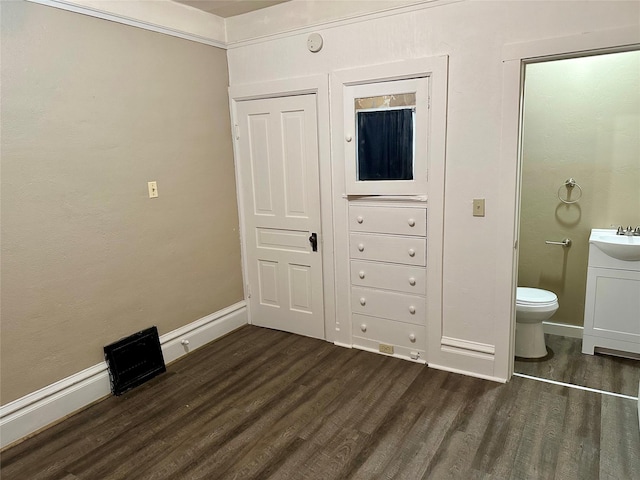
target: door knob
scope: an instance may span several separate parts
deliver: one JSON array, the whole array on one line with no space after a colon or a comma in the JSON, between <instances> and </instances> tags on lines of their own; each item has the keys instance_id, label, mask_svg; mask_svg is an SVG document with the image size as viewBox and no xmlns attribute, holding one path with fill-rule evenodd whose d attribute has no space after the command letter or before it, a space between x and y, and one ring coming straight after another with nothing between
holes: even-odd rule
<instances>
[{"instance_id":1,"label":"door knob","mask_svg":"<svg viewBox=\"0 0 640 480\"><path fill-rule=\"evenodd\" d=\"M309 238L309 242L310 242L312 247L312 251L317 252L317 248L318 242L317 237L317 233L312 233L310 237Z\"/></svg>"}]
</instances>

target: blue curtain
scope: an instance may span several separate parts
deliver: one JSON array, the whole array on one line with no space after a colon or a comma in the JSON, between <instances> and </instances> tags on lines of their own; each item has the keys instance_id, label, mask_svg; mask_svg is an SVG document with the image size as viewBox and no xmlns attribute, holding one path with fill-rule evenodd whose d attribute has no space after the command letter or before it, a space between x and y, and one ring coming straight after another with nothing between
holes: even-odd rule
<instances>
[{"instance_id":1,"label":"blue curtain","mask_svg":"<svg viewBox=\"0 0 640 480\"><path fill-rule=\"evenodd\" d=\"M363 181L398 180L413 180L413 128L412 109L408 109L386 110L367 112L358 112L357 117L358 141L358 180Z\"/></svg>"}]
</instances>

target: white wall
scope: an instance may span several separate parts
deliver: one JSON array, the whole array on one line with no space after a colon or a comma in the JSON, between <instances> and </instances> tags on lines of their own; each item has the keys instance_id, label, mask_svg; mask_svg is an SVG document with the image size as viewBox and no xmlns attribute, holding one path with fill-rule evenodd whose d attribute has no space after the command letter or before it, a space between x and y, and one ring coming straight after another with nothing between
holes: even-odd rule
<instances>
[{"instance_id":1,"label":"white wall","mask_svg":"<svg viewBox=\"0 0 640 480\"><path fill-rule=\"evenodd\" d=\"M436 55L449 55L449 81L444 250L443 307L443 335L457 339L493 345L500 334L504 338L511 318L503 312L510 310L511 290L504 287L504 274L512 247L513 219L497 216L501 203L500 190L503 184L517 182L512 169L504 175L500 162L503 79L502 53L504 45L629 26L639 27L640 7L639 2L468 2L447 4L353 24L316 29L324 38L324 49L315 55L306 49L307 33L266 38L259 42L233 46L228 51L231 85L330 73L340 69ZM474 371L471 361L466 363L469 372L506 378L508 342L501 341L496 346L496 365L493 372L481 367ZM472 198L486 198L486 218L472 218Z\"/></svg>"}]
</instances>

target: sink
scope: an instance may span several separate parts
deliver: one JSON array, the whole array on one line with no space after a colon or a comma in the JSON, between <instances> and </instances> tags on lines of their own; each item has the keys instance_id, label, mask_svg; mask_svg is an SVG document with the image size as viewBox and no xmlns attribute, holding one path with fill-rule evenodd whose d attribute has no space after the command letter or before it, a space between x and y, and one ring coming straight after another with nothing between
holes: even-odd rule
<instances>
[{"instance_id":1,"label":"sink","mask_svg":"<svg viewBox=\"0 0 640 480\"><path fill-rule=\"evenodd\" d=\"M625 261L640 261L640 236L617 235L614 230L598 230L594 229L588 242L592 243L608 256Z\"/></svg>"}]
</instances>

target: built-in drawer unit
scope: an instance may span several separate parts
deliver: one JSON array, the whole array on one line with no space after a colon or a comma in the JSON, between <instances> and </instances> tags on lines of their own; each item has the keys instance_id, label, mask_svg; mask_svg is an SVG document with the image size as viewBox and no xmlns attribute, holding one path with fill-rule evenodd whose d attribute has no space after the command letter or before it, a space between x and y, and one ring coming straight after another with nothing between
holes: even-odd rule
<instances>
[{"instance_id":1,"label":"built-in drawer unit","mask_svg":"<svg viewBox=\"0 0 640 480\"><path fill-rule=\"evenodd\" d=\"M419 267L386 263L382 263L353 260L351 262L351 285L392 290L421 295L426 295L426 272L424 267Z\"/></svg>"},{"instance_id":2,"label":"built-in drawer unit","mask_svg":"<svg viewBox=\"0 0 640 480\"><path fill-rule=\"evenodd\" d=\"M350 231L355 232L370 232L417 236L426 236L426 210L423 208L418 208L406 207L402 208L394 207L382 207L358 205L351 205L349 208L349 223Z\"/></svg>"},{"instance_id":3,"label":"built-in drawer unit","mask_svg":"<svg viewBox=\"0 0 640 480\"><path fill-rule=\"evenodd\" d=\"M374 289L370 289L352 286L351 292L352 312L372 316L419 324L424 322L425 317L426 305L425 297Z\"/></svg>"},{"instance_id":4,"label":"built-in drawer unit","mask_svg":"<svg viewBox=\"0 0 640 480\"><path fill-rule=\"evenodd\" d=\"M411 349L424 351L424 345L426 345L426 327L422 325L411 324L361 315L357 314L353 314L352 319L352 336L371 340L377 343L389 344L404 347Z\"/></svg>"},{"instance_id":5,"label":"built-in drawer unit","mask_svg":"<svg viewBox=\"0 0 640 480\"><path fill-rule=\"evenodd\" d=\"M419 362L426 362L426 255L427 243L426 206L422 203L394 198L386 201L361 199L350 202L349 209L350 295L353 347L399 356Z\"/></svg>"},{"instance_id":6,"label":"built-in drawer unit","mask_svg":"<svg viewBox=\"0 0 640 480\"><path fill-rule=\"evenodd\" d=\"M422 266L426 266L426 239L419 237L413 237L367 234L365 233L351 233L350 238L350 257L354 259L373 260L377 261Z\"/></svg>"}]
</instances>

